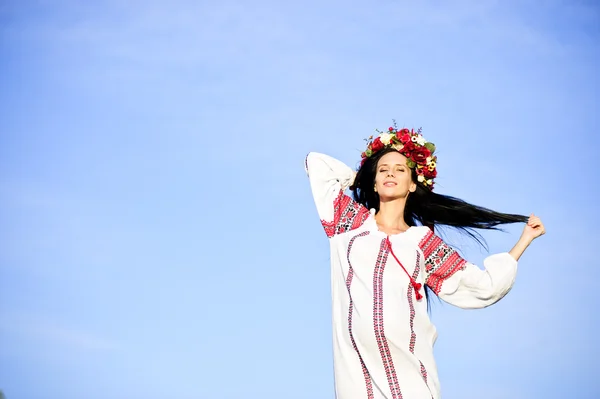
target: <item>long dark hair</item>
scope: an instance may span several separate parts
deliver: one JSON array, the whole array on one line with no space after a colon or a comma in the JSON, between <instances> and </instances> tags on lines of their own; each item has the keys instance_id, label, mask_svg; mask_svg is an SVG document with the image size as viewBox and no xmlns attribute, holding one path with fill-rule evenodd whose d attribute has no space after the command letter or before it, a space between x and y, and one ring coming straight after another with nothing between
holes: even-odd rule
<instances>
[{"instance_id":1,"label":"long dark hair","mask_svg":"<svg viewBox=\"0 0 600 399\"><path fill-rule=\"evenodd\" d=\"M497 225L512 223L527 222L528 218L522 215L497 212L486 208L468 203L458 198L433 192L418 181L415 170L411 169L413 180L416 184L416 190L408 196L404 213L405 222L410 226L423 225L431 227L438 225L450 226L468 234L485 247L485 244L473 229L498 229ZM392 148L386 148L368 158L358 171L352 188L354 200L370 209L375 209L378 213L380 201L378 193L374 191L375 178L377 171L377 165L382 156L396 150Z\"/></svg>"},{"instance_id":2,"label":"long dark hair","mask_svg":"<svg viewBox=\"0 0 600 399\"><path fill-rule=\"evenodd\" d=\"M499 230L498 225L521 222L527 222L528 218L522 215L502 213L468 203L458 198L441 194L435 193L418 181L415 170L411 168L412 174L412 179L416 184L416 190L408 196L404 212L404 220L410 226L423 225L432 228L436 225L448 226L468 235L487 249L486 241L473 229ZM380 203L379 194L374 190L375 178L377 171L377 165L382 156L396 150L392 148L386 148L369 157L359 169L352 187L354 200L370 209L375 209L378 213ZM427 297L429 303L429 295Z\"/></svg>"}]
</instances>

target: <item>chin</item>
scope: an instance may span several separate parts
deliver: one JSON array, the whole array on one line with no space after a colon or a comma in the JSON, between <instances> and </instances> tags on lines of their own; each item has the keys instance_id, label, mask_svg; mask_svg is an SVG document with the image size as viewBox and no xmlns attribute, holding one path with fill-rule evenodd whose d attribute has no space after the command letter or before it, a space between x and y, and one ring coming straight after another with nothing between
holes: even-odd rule
<instances>
[{"instance_id":1,"label":"chin","mask_svg":"<svg viewBox=\"0 0 600 399\"><path fill-rule=\"evenodd\" d=\"M399 190L393 189L395 190L383 190L379 191L379 194L380 200L385 201L391 201L396 199L400 199L405 197L405 195Z\"/></svg>"}]
</instances>

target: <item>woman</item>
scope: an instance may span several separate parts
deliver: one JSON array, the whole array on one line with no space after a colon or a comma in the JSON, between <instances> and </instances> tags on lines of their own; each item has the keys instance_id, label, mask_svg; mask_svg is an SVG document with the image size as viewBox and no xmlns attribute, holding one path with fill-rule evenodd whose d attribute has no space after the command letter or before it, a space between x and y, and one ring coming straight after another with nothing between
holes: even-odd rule
<instances>
[{"instance_id":1,"label":"woman","mask_svg":"<svg viewBox=\"0 0 600 399\"><path fill-rule=\"evenodd\" d=\"M494 304L507 294L514 282L519 258L532 241L544 233L544 226L539 218L500 213L469 204L456 198L437 194L432 191L436 172L435 146L425 140L419 131L391 128L368 143L357 173L339 161L323 154L311 153L306 157L306 168L318 213L330 242L331 257L333 338L336 399L439 399L440 391L436 366L433 356L433 347L437 334L428 316L425 287L443 300L461 308L481 308ZM489 256L484 261L485 271L468 262L434 233L433 226L437 224L455 227L474 236L473 228L494 229L498 224L526 222L521 238L510 251ZM353 191L353 199L343 193L348 187Z\"/></svg>"}]
</instances>

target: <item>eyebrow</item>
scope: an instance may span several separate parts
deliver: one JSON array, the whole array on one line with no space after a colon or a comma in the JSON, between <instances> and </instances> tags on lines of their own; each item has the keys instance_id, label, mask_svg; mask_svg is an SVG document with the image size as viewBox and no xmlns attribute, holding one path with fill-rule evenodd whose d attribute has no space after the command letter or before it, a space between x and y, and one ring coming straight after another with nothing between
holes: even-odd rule
<instances>
[{"instance_id":1,"label":"eyebrow","mask_svg":"<svg viewBox=\"0 0 600 399\"><path fill-rule=\"evenodd\" d=\"M395 164L392 166L400 166L407 167L407 165L405 164ZM391 166L388 164L383 164L379 165L379 167L386 166Z\"/></svg>"}]
</instances>

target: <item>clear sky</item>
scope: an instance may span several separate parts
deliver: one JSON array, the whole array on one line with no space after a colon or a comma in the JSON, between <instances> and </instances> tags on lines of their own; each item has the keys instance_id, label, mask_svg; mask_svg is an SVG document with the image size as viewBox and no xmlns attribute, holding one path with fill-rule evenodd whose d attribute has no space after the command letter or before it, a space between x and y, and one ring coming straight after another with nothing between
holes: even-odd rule
<instances>
[{"instance_id":1,"label":"clear sky","mask_svg":"<svg viewBox=\"0 0 600 399\"><path fill-rule=\"evenodd\" d=\"M178 0L0 0L0 388L8 399L238 399L333 399L328 244L316 213L303 166L308 151L324 152L355 166L367 136L396 120L399 126L422 127L424 136L438 146L438 191L501 211L541 215L548 231L523 256L515 288L503 301L485 310L465 311L437 302L431 312L439 333L436 352L444 399L588 399L600 397L598 319L598 194L600 11L597 1L557 0L376 0L372 1ZM507 251L517 239L522 226L509 226L505 232L485 233L490 252ZM452 233L448 237L472 263L481 264L488 252Z\"/></svg>"}]
</instances>

